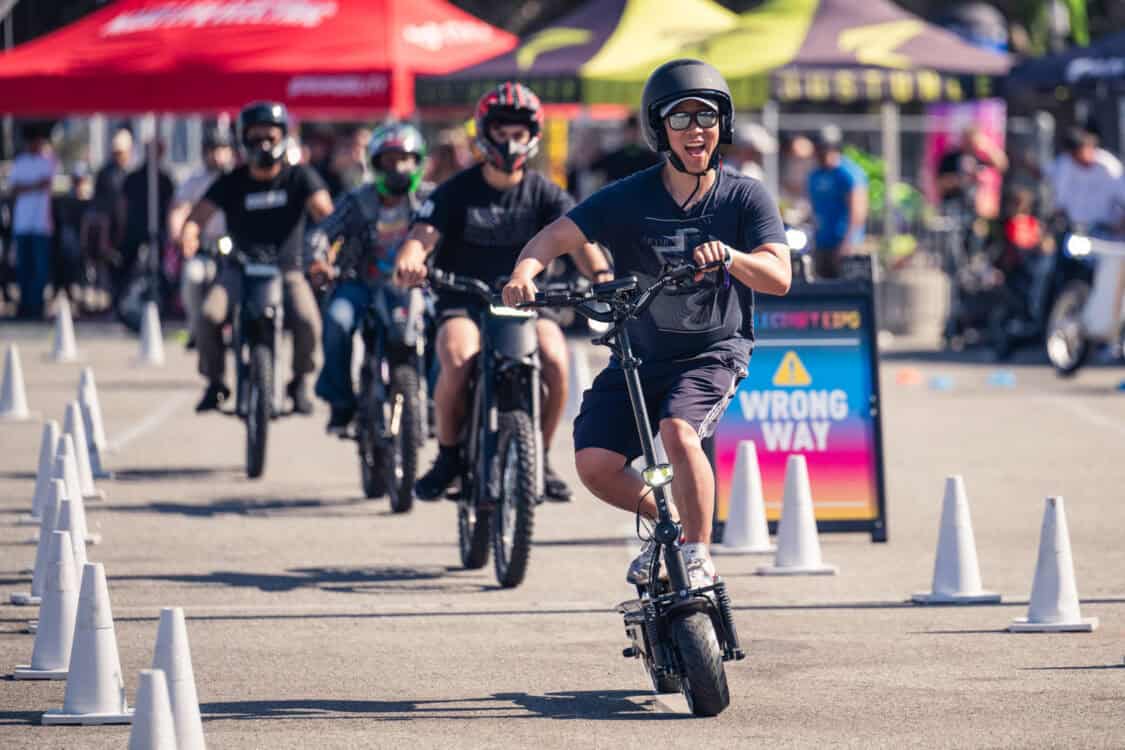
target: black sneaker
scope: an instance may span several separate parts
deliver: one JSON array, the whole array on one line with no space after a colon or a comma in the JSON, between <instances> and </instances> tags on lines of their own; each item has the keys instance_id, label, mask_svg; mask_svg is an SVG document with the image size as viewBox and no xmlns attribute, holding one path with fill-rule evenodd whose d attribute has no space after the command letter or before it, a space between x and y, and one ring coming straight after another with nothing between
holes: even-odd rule
<instances>
[{"instance_id":1,"label":"black sneaker","mask_svg":"<svg viewBox=\"0 0 1125 750\"><path fill-rule=\"evenodd\" d=\"M293 411L298 414L305 415L313 414L313 405L308 395L303 378L294 378L288 385L286 389L287 395L293 400Z\"/></svg>"},{"instance_id":2,"label":"black sneaker","mask_svg":"<svg viewBox=\"0 0 1125 750\"><path fill-rule=\"evenodd\" d=\"M572 501L572 492L566 483L554 472L549 463L544 462L544 495L546 499L555 502L565 503Z\"/></svg>"},{"instance_id":3,"label":"black sneaker","mask_svg":"<svg viewBox=\"0 0 1125 750\"><path fill-rule=\"evenodd\" d=\"M429 471L417 480L414 487L414 494L419 500L428 501L435 501L441 498L449 486L462 475L462 469L459 448L453 447L440 446L438 455Z\"/></svg>"},{"instance_id":4,"label":"black sneaker","mask_svg":"<svg viewBox=\"0 0 1125 750\"><path fill-rule=\"evenodd\" d=\"M344 407L332 406L330 417L325 430L330 434L342 435L347 433L356 413L355 407Z\"/></svg>"},{"instance_id":5,"label":"black sneaker","mask_svg":"<svg viewBox=\"0 0 1125 750\"><path fill-rule=\"evenodd\" d=\"M195 411L198 413L214 410L219 410L222 404L231 394L230 390L221 382L215 382L208 385L201 400L196 404Z\"/></svg>"}]
</instances>

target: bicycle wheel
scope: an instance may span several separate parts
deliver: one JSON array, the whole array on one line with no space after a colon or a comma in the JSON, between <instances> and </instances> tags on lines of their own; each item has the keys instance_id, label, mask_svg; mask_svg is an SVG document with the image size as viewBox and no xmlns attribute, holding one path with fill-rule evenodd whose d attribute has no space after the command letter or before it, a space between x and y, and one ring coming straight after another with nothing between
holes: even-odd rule
<instances>
[{"instance_id":1,"label":"bicycle wheel","mask_svg":"<svg viewBox=\"0 0 1125 750\"><path fill-rule=\"evenodd\" d=\"M487 563L489 554L488 536L490 524L490 511L476 508L471 499L467 498L458 502L458 524L460 557L463 567L467 569L479 569Z\"/></svg>"},{"instance_id":2,"label":"bicycle wheel","mask_svg":"<svg viewBox=\"0 0 1125 750\"><path fill-rule=\"evenodd\" d=\"M704 612L695 612L671 621L669 631L678 656L683 694L695 716L716 716L729 705L729 693L721 651L710 616Z\"/></svg>"},{"instance_id":3,"label":"bicycle wheel","mask_svg":"<svg viewBox=\"0 0 1125 750\"><path fill-rule=\"evenodd\" d=\"M268 430L272 409L273 379L273 357L269 347L263 344L258 344L251 349L246 417L247 439L246 447L247 465L247 474L249 478L259 478L264 470Z\"/></svg>"},{"instance_id":4,"label":"bicycle wheel","mask_svg":"<svg viewBox=\"0 0 1125 750\"><path fill-rule=\"evenodd\" d=\"M500 481L496 507L492 520L492 532L495 569L498 581L505 588L518 586L524 578L529 560L536 502L536 440L529 414L521 411L512 411L500 414L498 450Z\"/></svg>"},{"instance_id":5,"label":"bicycle wheel","mask_svg":"<svg viewBox=\"0 0 1125 750\"><path fill-rule=\"evenodd\" d=\"M398 425L389 445L384 446L384 475L392 511L397 514L411 511L414 499L413 492L417 471L418 435L421 430L418 375L415 369L409 365L398 365L391 373L389 394L391 404L399 404Z\"/></svg>"}]
</instances>

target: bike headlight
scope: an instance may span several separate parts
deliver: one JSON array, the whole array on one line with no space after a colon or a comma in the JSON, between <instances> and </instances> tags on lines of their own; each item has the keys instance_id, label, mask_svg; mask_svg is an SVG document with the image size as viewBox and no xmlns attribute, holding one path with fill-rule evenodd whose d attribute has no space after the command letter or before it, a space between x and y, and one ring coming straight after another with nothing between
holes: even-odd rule
<instances>
[{"instance_id":1,"label":"bike headlight","mask_svg":"<svg viewBox=\"0 0 1125 750\"><path fill-rule=\"evenodd\" d=\"M229 255L233 249L233 242L229 236L222 236L217 241L217 248L222 255Z\"/></svg>"},{"instance_id":2,"label":"bike headlight","mask_svg":"<svg viewBox=\"0 0 1125 750\"><path fill-rule=\"evenodd\" d=\"M799 229L793 228L786 229L786 241L791 250L798 251L804 250L808 244L808 238L805 232Z\"/></svg>"},{"instance_id":3,"label":"bike headlight","mask_svg":"<svg viewBox=\"0 0 1125 750\"><path fill-rule=\"evenodd\" d=\"M673 467L669 464L658 464L654 466L646 467L641 474L646 485L652 488L657 488L662 487L668 484L672 481L674 474Z\"/></svg>"},{"instance_id":4,"label":"bike headlight","mask_svg":"<svg viewBox=\"0 0 1125 750\"><path fill-rule=\"evenodd\" d=\"M535 316L534 310L528 310L515 308L504 306L491 305L490 310L491 314L503 317L528 318Z\"/></svg>"},{"instance_id":5,"label":"bike headlight","mask_svg":"<svg viewBox=\"0 0 1125 750\"><path fill-rule=\"evenodd\" d=\"M1089 237L1078 235L1072 235L1068 237L1066 244L1066 250L1069 255L1073 257L1083 257L1089 255L1092 251L1092 244Z\"/></svg>"}]
</instances>

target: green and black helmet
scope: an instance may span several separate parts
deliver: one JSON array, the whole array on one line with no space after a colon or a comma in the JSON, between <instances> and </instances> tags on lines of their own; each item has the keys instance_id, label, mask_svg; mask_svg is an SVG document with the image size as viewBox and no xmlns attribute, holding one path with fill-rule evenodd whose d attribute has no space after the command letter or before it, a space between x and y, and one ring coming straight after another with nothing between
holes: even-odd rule
<instances>
[{"instance_id":1,"label":"green and black helmet","mask_svg":"<svg viewBox=\"0 0 1125 750\"><path fill-rule=\"evenodd\" d=\"M424 138L416 127L407 123L391 123L377 128L373 133L367 147L368 158L374 172L374 183L380 195L399 196L415 192L421 184L427 150ZM378 157L387 152L401 152L414 155L416 160L413 170L406 172L389 172L382 169Z\"/></svg>"}]
</instances>

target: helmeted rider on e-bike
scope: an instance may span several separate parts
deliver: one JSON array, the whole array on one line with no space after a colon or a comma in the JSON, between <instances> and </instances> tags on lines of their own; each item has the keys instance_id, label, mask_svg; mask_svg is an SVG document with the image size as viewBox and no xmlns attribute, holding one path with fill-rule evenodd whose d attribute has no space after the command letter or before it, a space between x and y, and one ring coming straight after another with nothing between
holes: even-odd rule
<instances>
[{"instance_id":1,"label":"helmeted rider on e-bike","mask_svg":"<svg viewBox=\"0 0 1125 750\"><path fill-rule=\"evenodd\" d=\"M288 324L293 332L293 377L286 389L296 413L311 414L313 408L306 392L305 378L315 370L315 351L320 332L320 316L315 299L301 267L302 251L306 215L318 222L333 212L332 201L320 177L307 165L291 165L285 160L289 125L288 113L284 105L274 102L254 102L243 108L238 119L238 134L246 163L217 178L191 210L183 226L180 239L185 259L189 259L199 250L201 229L219 210L223 211L235 249L253 262L275 264L282 272ZM217 409L231 393L224 381L226 351L221 330L240 294L240 273L235 267L224 267L205 296L194 334L199 352L199 371L209 382L202 398L195 408L198 413Z\"/></svg>"},{"instance_id":2,"label":"helmeted rider on e-bike","mask_svg":"<svg viewBox=\"0 0 1125 750\"><path fill-rule=\"evenodd\" d=\"M325 308L323 340L324 364L316 384L316 395L329 403L332 412L326 429L331 433L345 432L356 414L356 397L351 378L352 338L371 300L375 285L391 282L396 251L407 235L412 214L418 208L426 150L424 138L417 128L407 123L392 123L376 129L366 150L375 180L346 194L339 202L334 212L308 234L307 249L313 256L309 271L315 280L331 276L339 279ZM330 247L339 240L343 242L334 258L330 257Z\"/></svg>"},{"instance_id":3,"label":"helmeted rider on e-bike","mask_svg":"<svg viewBox=\"0 0 1125 750\"><path fill-rule=\"evenodd\" d=\"M573 198L543 175L529 168L528 162L537 152L543 118L539 98L526 86L510 80L485 93L476 104L475 117L477 143L485 161L462 171L438 187L417 212L412 228L396 259L396 279L402 286L419 285L428 275L427 258L435 253L434 268L490 284L509 272L521 248L538 231L574 207ZM438 329L435 346L441 367L434 392L438 455L431 469L415 483L418 499L436 501L461 474L460 431L468 409L468 386L482 339L476 322L482 302L470 295L440 291L437 306ZM562 414L567 388L567 350L561 328L547 313L536 321L543 382L546 388L541 420L545 455ZM581 271L592 277L609 273L603 255L596 247L581 242L573 248L573 256ZM545 498L556 501L570 500L571 491L544 460Z\"/></svg>"},{"instance_id":4,"label":"helmeted rider on e-bike","mask_svg":"<svg viewBox=\"0 0 1125 750\"><path fill-rule=\"evenodd\" d=\"M719 169L718 145L732 142L734 106L729 88L717 69L699 60L680 59L659 66L647 81L642 98L641 123L648 145L667 157L663 162L604 188L537 234L524 249L502 296L508 305L532 302L537 289L533 279L551 260L588 242L603 243L613 254L617 277L636 276L642 290L668 266L723 264L718 271L698 274L687 286L665 291L640 318L627 324L635 353L642 361L641 376L653 433L658 431L675 474L671 486L683 527L683 553L692 587L711 585L717 576L708 552L715 490L714 474L700 441L711 434L747 370L753 343L753 290L784 295L791 281L789 250L776 202L760 181ZM611 505L655 519L656 507L641 476L628 464L642 453L620 364L612 360L586 393L573 429L579 477L591 492ZM645 585L656 544L650 540L628 570L628 582Z\"/></svg>"}]
</instances>

